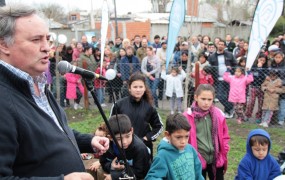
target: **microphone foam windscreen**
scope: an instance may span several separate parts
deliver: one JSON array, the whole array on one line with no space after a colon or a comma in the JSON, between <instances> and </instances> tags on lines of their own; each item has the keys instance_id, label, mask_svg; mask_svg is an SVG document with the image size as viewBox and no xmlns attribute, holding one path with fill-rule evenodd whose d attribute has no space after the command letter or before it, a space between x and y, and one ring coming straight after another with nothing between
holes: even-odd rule
<instances>
[{"instance_id":1,"label":"microphone foam windscreen","mask_svg":"<svg viewBox=\"0 0 285 180\"><path fill-rule=\"evenodd\" d=\"M57 68L60 74L61 73L65 73L70 72L72 68L71 64L66 61L63 60L59 62L57 66Z\"/></svg>"}]
</instances>

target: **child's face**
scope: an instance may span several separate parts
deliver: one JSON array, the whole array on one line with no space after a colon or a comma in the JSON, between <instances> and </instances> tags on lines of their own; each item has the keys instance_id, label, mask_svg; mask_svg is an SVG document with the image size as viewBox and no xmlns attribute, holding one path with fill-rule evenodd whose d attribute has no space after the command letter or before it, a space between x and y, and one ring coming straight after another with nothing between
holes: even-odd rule
<instances>
[{"instance_id":1,"label":"child's face","mask_svg":"<svg viewBox=\"0 0 285 180\"><path fill-rule=\"evenodd\" d=\"M274 61L278 64L283 60L283 56L280 54L278 54L274 56Z\"/></svg>"},{"instance_id":2,"label":"child's face","mask_svg":"<svg viewBox=\"0 0 285 180\"><path fill-rule=\"evenodd\" d=\"M189 135L189 131L183 130L185 129L181 129L176 131L171 134L169 134L166 130L165 135L165 136L169 141L169 143L176 147L176 148L180 150L184 150L185 147L188 143Z\"/></svg>"},{"instance_id":3,"label":"child's face","mask_svg":"<svg viewBox=\"0 0 285 180\"><path fill-rule=\"evenodd\" d=\"M200 108L203 110L208 110L211 106L213 102L214 96L212 92L207 90L202 91L199 95L196 95L194 96L195 100Z\"/></svg>"},{"instance_id":4,"label":"child's face","mask_svg":"<svg viewBox=\"0 0 285 180\"><path fill-rule=\"evenodd\" d=\"M97 129L95 132L95 136L104 137L106 137L106 132L102 131Z\"/></svg>"},{"instance_id":5,"label":"child's face","mask_svg":"<svg viewBox=\"0 0 285 180\"><path fill-rule=\"evenodd\" d=\"M265 64L266 60L264 57L262 57L258 59L258 63L261 63L262 65Z\"/></svg>"},{"instance_id":6,"label":"child's face","mask_svg":"<svg viewBox=\"0 0 285 180\"><path fill-rule=\"evenodd\" d=\"M253 154L257 159L262 160L267 156L268 150L268 144L264 144L263 147L261 144L257 144L257 143L255 144L251 147Z\"/></svg>"},{"instance_id":7,"label":"child's face","mask_svg":"<svg viewBox=\"0 0 285 180\"><path fill-rule=\"evenodd\" d=\"M121 137L120 138L120 134L116 134L115 137L118 142L119 146L124 149L127 149L131 143L133 139L133 129L128 133L122 134ZM121 142L121 138L122 136L122 144Z\"/></svg>"},{"instance_id":8,"label":"child's face","mask_svg":"<svg viewBox=\"0 0 285 180\"><path fill-rule=\"evenodd\" d=\"M202 57L199 57L199 62L202 64L206 62L206 58L204 56L200 56Z\"/></svg>"},{"instance_id":9,"label":"child's face","mask_svg":"<svg viewBox=\"0 0 285 180\"><path fill-rule=\"evenodd\" d=\"M271 80L276 80L277 79L277 75L271 75L269 76Z\"/></svg>"},{"instance_id":10,"label":"child's face","mask_svg":"<svg viewBox=\"0 0 285 180\"><path fill-rule=\"evenodd\" d=\"M236 77L240 77L242 74L242 73L241 69L236 69L235 71L235 75Z\"/></svg>"},{"instance_id":11,"label":"child's face","mask_svg":"<svg viewBox=\"0 0 285 180\"><path fill-rule=\"evenodd\" d=\"M243 62L240 62L240 66L245 67L246 66L246 62L245 61L241 61Z\"/></svg>"},{"instance_id":12,"label":"child's face","mask_svg":"<svg viewBox=\"0 0 285 180\"><path fill-rule=\"evenodd\" d=\"M172 76L177 76L177 74L176 70L172 70L171 73Z\"/></svg>"}]
</instances>

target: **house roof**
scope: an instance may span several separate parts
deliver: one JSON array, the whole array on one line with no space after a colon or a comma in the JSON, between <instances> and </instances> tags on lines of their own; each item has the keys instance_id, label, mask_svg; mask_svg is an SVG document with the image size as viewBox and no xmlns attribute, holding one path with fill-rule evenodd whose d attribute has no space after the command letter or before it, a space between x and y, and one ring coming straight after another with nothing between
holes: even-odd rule
<instances>
[{"instance_id":1,"label":"house roof","mask_svg":"<svg viewBox=\"0 0 285 180\"><path fill-rule=\"evenodd\" d=\"M52 19L48 19L46 20L48 24L50 29L57 29L66 28L66 25L60 23L55 21Z\"/></svg>"},{"instance_id":2,"label":"house roof","mask_svg":"<svg viewBox=\"0 0 285 180\"><path fill-rule=\"evenodd\" d=\"M169 19L170 13L137 13L133 15L135 21L139 21L144 22L149 20L152 24L167 24L169 23ZM207 22L212 23L216 23L217 21L213 19L207 18L194 17L186 15L185 18L185 22L198 22L203 23Z\"/></svg>"}]
</instances>

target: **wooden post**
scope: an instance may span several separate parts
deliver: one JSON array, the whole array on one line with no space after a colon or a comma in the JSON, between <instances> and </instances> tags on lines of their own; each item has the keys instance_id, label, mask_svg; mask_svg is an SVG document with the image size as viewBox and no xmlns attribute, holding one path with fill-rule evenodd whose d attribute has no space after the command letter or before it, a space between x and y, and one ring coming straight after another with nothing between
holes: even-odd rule
<instances>
[{"instance_id":1,"label":"wooden post","mask_svg":"<svg viewBox=\"0 0 285 180\"><path fill-rule=\"evenodd\" d=\"M59 72L56 70L55 69L56 77L56 90L57 98L56 98L59 102L60 100L60 95L61 97L60 92L61 92L60 88L62 88L60 82L60 76L61 76ZM56 68L58 63L63 59L61 58L63 57L59 56L59 49L58 45L57 45L55 53L56 64L55 68Z\"/></svg>"},{"instance_id":2,"label":"wooden post","mask_svg":"<svg viewBox=\"0 0 285 180\"><path fill-rule=\"evenodd\" d=\"M187 105L189 95L188 94L189 90L188 86L189 86L190 77L191 69L191 52L190 45L188 51L188 55L187 66L185 74L186 73L185 85L185 89L183 101L184 101L183 104L184 110L188 109L187 108L188 103Z\"/></svg>"},{"instance_id":3,"label":"wooden post","mask_svg":"<svg viewBox=\"0 0 285 180\"><path fill-rule=\"evenodd\" d=\"M89 102L88 91L86 86L85 81L83 81L84 91L84 105L85 109L88 109L89 107ZM88 67L87 63L83 58L82 60L82 68L85 69L89 69L86 67Z\"/></svg>"},{"instance_id":4,"label":"wooden post","mask_svg":"<svg viewBox=\"0 0 285 180\"><path fill-rule=\"evenodd\" d=\"M195 65L195 90L196 90L200 83L199 81L200 67L198 62L196 62Z\"/></svg>"}]
</instances>

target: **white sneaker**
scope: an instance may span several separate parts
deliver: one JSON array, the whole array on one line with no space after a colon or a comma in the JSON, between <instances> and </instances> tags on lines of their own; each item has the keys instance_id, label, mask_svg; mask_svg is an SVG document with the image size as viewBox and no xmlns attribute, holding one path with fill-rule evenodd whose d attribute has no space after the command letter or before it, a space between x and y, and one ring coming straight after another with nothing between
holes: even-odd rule
<instances>
[{"instance_id":1,"label":"white sneaker","mask_svg":"<svg viewBox=\"0 0 285 180\"><path fill-rule=\"evenodd\" d=\"M74 109L77 110L78 108L78 104L76 103L74 103Z\"/></svg>"},{"instance_id":2,"label":"white sneaker","mask_svg":"<svg viewBox=\"0 0 285 180\"><path fill-rule=\"evenodd\" d=\"M228 119L229 119L233 118L234 114L235 113L230 113L232 114L225 113L225 118Z\"/></svg>"},{"instance_id":3,"label":"white sneaker","mask_svg":"<svg viewBox=\"0 0 285 180\"><path fill-rule=\"evenodd\" d=\"M169 114L173 115L174 113L174 111L170 111L172 112Z\"/></svg>"},{"instance_id":4,"label":"white sneaker","mask_svg":"<svg viewBox=\"0 0 285 180\"><path fill-rule=\"evenodd\" d=\"M283 127L284 121L278 121L278 123L281 127L282 125Z\"/></svg>"},{"instance_id":5,"label":"white sneaker","mask_svg":"<svg viewBox=\"0 0 285 180\"><path fill-rule=\"evenodd\" d=\"M103 103L102 105L101 103L101 107L106 107L107 105Z\"/></svg>"},{"instance_id":6,"label":"white sneaker","mask_svg":"<svg viewBox=\"0 0 285 180\"><path fill-rule=\"evenodd\" d=\"M262 121L259 125L259 126L263 126L264 121L263 123Z\"/></svg>"},{"instance_id":7,"label":"white sneaker","mask_svg":"<svg viewBox=\"0 0 285 180\"><path fill-rule=\"evenodd\" d=\"M179 111L177 112L180 114L183 112Z\"/></svg>"},{"instance_id":8,"label":"white sneaker","mask_svg":"<svg viewBox=\"0 0 285 180\"><path fill-rule=\"evenodd\" d=\"M259 125L267 128L268 126L269 125L265 122L260 123Z\"/></svg>"},{"instance_id":9,"label":"white sneaker","mask_svg":"<svg viewBox=\"0 0 285 180\"><path fill-rule=\"evenodd\" d=\"M262 126L266 128L268 127L268 125L265 121Z\"/></svg>"},{"instance_id":10,"label":"white sneaker","mask_svg":"<svg viewBox=\"0 0 285 180\"><path fill-rule=\"evenodd\" d=\"M83 109L83 108L79 103L78 105L78 109Z\"/></svg>"}]
</instances>

